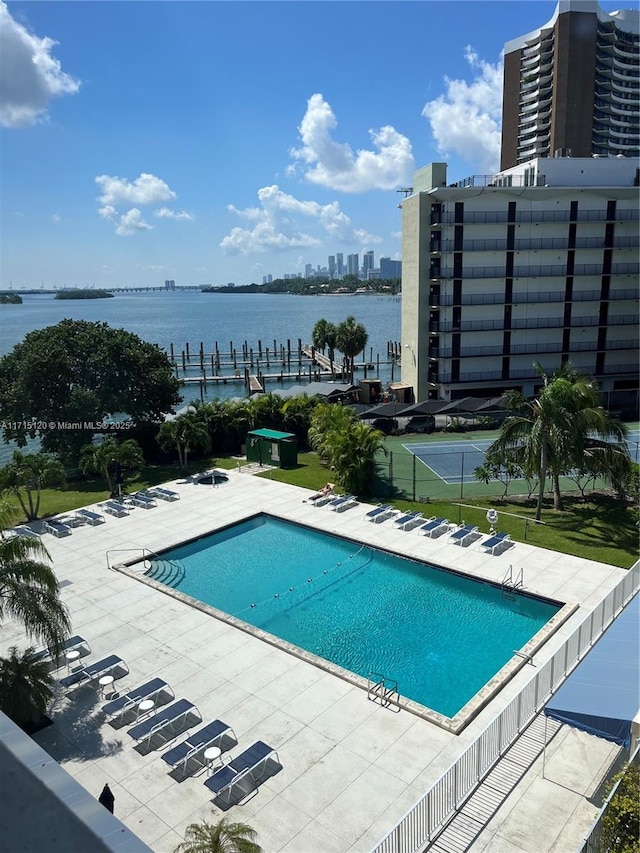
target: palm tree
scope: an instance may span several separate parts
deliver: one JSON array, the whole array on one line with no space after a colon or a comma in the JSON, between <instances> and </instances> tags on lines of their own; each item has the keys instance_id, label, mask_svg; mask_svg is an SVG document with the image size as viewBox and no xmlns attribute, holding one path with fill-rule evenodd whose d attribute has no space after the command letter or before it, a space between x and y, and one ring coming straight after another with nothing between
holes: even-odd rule
<instances>
[{"instance_id":1,"label":"palm tree","mask_svg":"<svg viewBox=\"0 0 640 853\"><path fill-rule=\"evenodd\" d=\"M12 462L0 470L0 489L10 492L16 496L25 514L27 520L37 519L39 515L42 488L65 485L66 480L64 466L54 457L45 453L24 454L17 450L13 452Z\"/></svg>"},{"instance_id":2,"label":"palm tree","mask_svg":"<svg viewBox=\"0 0 640 853\"><path fill-rule=\"evenodd\" d=\"M316 322L312 331L312 344L318 349L328 349L328 357L331 363L332 375L334 371L334 364L335 350L338 330L336 326L324 319L321 319Z\"/></svg>"},{"instance_id":3,"label":"palm tree","mask_svg":"<svg viewBox=\"0 0 640 853\"><path fill-rule=\"evenodd\" d=\"M100 444L90 444L82 448L79 465L80 469L83 473L92 473L101 474L105 480L110 493L114 492L112 477L115 466L136 470L144 466L144 457L138 443L132 439L121 442L109 437Z\"/></svg>"},{"instance_id":4,"label":"palm tree","mask_svg":"<svg viewBox=\"0 0 640 853\"><path fill-rule=\"evenodd\" d=\"M364 349L368 340L368 334L365 328L362 324L357 323L353 316L350 316L338 326L336 338L336 346L344 355L347 361L350 382L353 384L354 374L354 360L356 355Z\"/></svg>"},{"instance_id":5,"label":"palm tree","mask_svg":"<svg viewBox=\"0 0 640 853\"><path fill-rule=\"evenodd\" d=\"M214 824L206 822L189 824L186 829L185 836L185 841L176 847L174 853L262 853L262 849L255 841L257 835L256 831L246 824L237 822L230 822L224 817Z\"/></svg>"},{"instance_id":6,"label":"palm tree","mask_svg":"<svg viewBox=\"0 0 640 853\"><path fill-rule=\"evenodd\" d=\"M383 433L360 421L354 420L348 425L347 429L330 434L327 441L331 464L337 480L348 494L370 495L376 455L382 450L386 453Z\"/></svg>"},{"instance_id":7,"label":"palm tree","mask_svg":"<svg viewBox=\"0 0 640 853\"><path fill-rule=\"evenodd\" d=\"M54 694L53 681L47 661L36 658L34 648L29 648L19 655L17 647L13 646L9 650L9 658L0 658L0 710L21 728L26 729L38 723L44 714Z\"/></svg>"},{"instance_id":8,"label":"palm tree","mask_svg":"<svg viewBox=\"0 0 640 853\"><path fill-rule=\"evenodd\" d=\"M28 635L55 651L60 649L65 638L69 634L70 626L68 611L59 598L59 585L52 568L41 560L50 558L42 541L25 536L7 535L4 531L10 524L14 514L14 508L6 502L0 502L0 626L6 618L19 620L23 624Z\"/></svg>"},{"instance_id":9,"label":"palm tree","mask_svg":"<svg viewBox=\"0 0 640 853\"><path fill-rule=\"evenodd\" d=\"M158 435L158 442L163 449L176 448L178 453L179 465L183 469L187 467L189 451L197 449L208 451L211 447L211 441L207 424L203 415L195 411L184 414L171 421L165 421L160 428Z\"/></svg>"},{"instance_id":10,"label":"palm tree","mask_svg":"<svg viewBox=\"0 0 640 853\"><path fill-rule=\"evenodd\" d=\"M347 430L351 423L355 421L355 414L351 408L333 404L319 404L312 413L308 433L308 440L310 445L326 463L331 464L333 436Z\"/></svg>"},{"instance_id":11,"label":"palm tree","mask_svg":"<svg viewBox=\"0 0 640 853\"><path fill-rule=\"evenodd\" d=\"M577 466L592 465L603 476L619 475L630 462L626 440L627 428L613 419L599 405L599 395L595 383L567 363L555 374L547 375L540 365L535 365L542 380L542 387L537 397L530 400L515 390L507 395L507 408L514 413L503 422L499 437L486 452L503 458L517 456L526 477L538 477L538 493L535 518L540 520L547 475L552 475L555 509L563 509L559 481L561 474Z\"/></svg>"}]
</instances>

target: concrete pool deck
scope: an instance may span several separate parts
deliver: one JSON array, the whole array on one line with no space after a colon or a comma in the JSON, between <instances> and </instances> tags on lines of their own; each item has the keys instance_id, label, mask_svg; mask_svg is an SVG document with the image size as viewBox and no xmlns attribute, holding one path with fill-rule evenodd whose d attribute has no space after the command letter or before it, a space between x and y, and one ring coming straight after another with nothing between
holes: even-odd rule
<instances>
[{"instance_id":1,"label":"concrete pool deck","mask_svg":"<svg viewBox=\"0 0 640 853\"><path fill-rule=\"evenodd\" d=\"M533 660L545 661L577 624L623 576L625 570L519 543L499 557L448 543L446 535L433 541L412 531L395 530L390 521L375 525L365 519L366 505L338 513L306 503L309 491L231 471L229 483L217 487L178 482L170 484L182 499L150 509L137 508L124 518L107 517L104 525L77 527L69 537L44 536L72 618L73 631L90 641L93 661L113 652L125 660L131 672L115 684L121 693L157 675L167 680L177 698L186 697L198 707L204 723L218 717L233 727L239 741L234 756L258 739L277 749L282 769L261 785L256 796L226 813L230 819L250 823L266 853L367 853L454 761L531 677L526 665L458 736L404 710L397 714L369 701L363 689L107 566L107 551L111 564L135 558L144 549L158 551L263 512L499 583L510 564L524 567L525 590L550 598L580 603L580 609L551 636ZM157 853L175 849L189 823L223 813L211 805L211 794L203 783L206 771L179 783L169 776L160 749L141 756L124 728L114 729L100 711L104 700L90 687L58 697L53 713L55 724L34 739L95 797L107 781L116 797L115 815ZM577 744L567 768L573 775L584 749L579 738L589 738L588 769L607 766L613 749L609 745L572 731L563 738ZM594 812L579 794L576 810L557 814L580 831L589 824ZM25 644L21 626L5 622L1 645ZM491 838L504 840L504 850L553 848L525 846L494 831ZM562 739L556 735L552 752L557 753Z\"/></svg>"}]
</instances>

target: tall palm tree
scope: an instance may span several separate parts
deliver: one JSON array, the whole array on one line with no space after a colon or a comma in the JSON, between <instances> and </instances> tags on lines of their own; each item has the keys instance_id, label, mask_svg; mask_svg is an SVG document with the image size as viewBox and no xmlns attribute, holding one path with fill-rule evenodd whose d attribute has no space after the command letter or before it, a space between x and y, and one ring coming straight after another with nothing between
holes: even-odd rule
<instances>
[{"instance_id":1,"label":"tall palm tree","mask_svg":"<svg viewBox=\"0 0 640 853\"><path fill-rule=\"evenodd\" d=\"M364 349L368 340L368 334L364 326L356 321L353 316L350 316L338 326L336 338L336 346L344 355L347 361L350 382L353 384L354 374L354 364L355 356Z\"/></svg>"},{"instance_id":2,"label":"tall palm tree","mask_svg":"<svg viewBox=\"0 0 640 853\"><path fill-rule=\"evenodd\" d=\"M179 464L182 469L187 467L188 455L191 450L199 449L206 452L211 448L211 442L208 427L204 415L196 411L183 414L171 421L165 421L160 428L158 435L158 442L163 449L176 448L178 453Z\"/></svg>"},{"instance_id":3,"label":"tall palm tree","mask_svg":"<svg viewBox=\"0 0 640 853\"><path fill-rule=\"evenodd\" d=\"M20 727L25 728L38 723L46 711L49 703L54 694L53 681L47 661L35 657L34 648L29 648L20 654L16 646L9 648L9 657L0 659L0 709Z\"/></svg>"},{"instance_id":4,"label":"tall palm tree","mask_svg":"<svg viewBox=\"0 0 640 853\"><path fill-rule=\"evenodd\" d=\"M262 849L255 841L257 835L256 831L246 824L237 822L231 822L224 817L214 824L206 822L190 824L186 829L185 836L185 841L176 847L174 853L262 853Z\"/></svg>"},{"instance_id":5,"label":"tall palm tree","mask_svg":"<svg viewBox=\"0 0 640 853\"><path fill-rule=\"evenodd\" d=\"M70 630L70 622L68 612L64 604L60 601L58 581L51 567L42 560L50 558L42 542L30 537L7 534L4 530L10 525L14 512L13 507L6 502L0 502L0 626L6 618L21 621L28 635L55 651L60 649Z\"/></svg>"},{"instance_id":6,"label":"tall palm tree","mask_svg":"<svg viewBox=\"0 0 640 853\"><path fill-rule=\"evenodd\" d=\"M319 404L312 413L308 433L308 440L310 445L326 463L331 463L333 436L347 430L351 423L355 421L355 415L352 409L334 404Z\"/></svg>"},{"instance_id":7,"label":"tall palm tree","mask_svg":"<svg viewBox=\"0 0 640 853\"><path fill-rule=\"evenodd\" d=\"M567 363L555 374L548 375L540 365L536 366L543 383L539 394L530 401L517 391L511 391L507 397L507 407L513 414L505 419L498 438L486 453L512 457L515 451L526 476L538 476L538 493L535 518L540 520L547 475L553 477L554 509L563 509L559 482L561 474L585 463L597 468L600 475L611 476L623 470L630 462L628 450L625 440L627 432L625 425L613 420L599 405L599 394L595 383Z\"/></svg>"},{"instance_id":8,"label":"tall palm tree","mask_svg":"<svg viewBox=\"0 0 640 853\"><path fill-rule=\"evenodd\" d=\"M105 480L110 493L114 492L112 477L116 465L134 470L141 468L144 464L144 457L138 443L132 439L120 442L113 438L108 438L100 444L90 444L82 448L79 465L82 472L101 474Z\"/></svg>"},{"instance_id":9,"label":"tall palm tree","mask_svg":"<svg viewBox=\"0 0 640 853\"><path fill-rule=\"evenodd\" d=\"M328 349L328 357L331 363L332 374L333 376L335 352L338 329L334 324L324 319L321 319L316 322L312 331L312 344L318 349Z\"/></svg>"},{"instance_id":10,"label":"tall palm tree","mask_svg":"<svg viewBox=\"0 0 640 853\"><path fill-rule=\"evenodd\" d=\"M381 450L385 450L383 433L360 421L355 420L348 425L347 429L331 434L328 440L331 464L337 480L347 493L361 495L370 495L376 456Z\"/></svg>"},{"instance_id":11,"label":"tall palm tree","mask_svg":"<svg viewBox=\"0 0 640 853\"><path fill-rule=\"evenodd\" d=\"M54 486L64 486L66 481L64 468L60 461L51 455L44 453L24 454L17 450L13 454L12 461L0 470L0 489L13 493L17 498L25 514L27 520L37 519L39 515L42 488Z\"/></svg>"}]
</instances>

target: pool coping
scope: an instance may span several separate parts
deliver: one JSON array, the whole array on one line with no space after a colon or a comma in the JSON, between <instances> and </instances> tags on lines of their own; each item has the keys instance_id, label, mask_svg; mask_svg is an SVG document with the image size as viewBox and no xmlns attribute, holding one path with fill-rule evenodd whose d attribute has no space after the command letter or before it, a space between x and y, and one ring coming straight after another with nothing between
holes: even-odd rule
<instances>
[{"instance_id":1,"label":"pool coping","mask_svg":"<svg viewBox=\"0 0 640 853\"><path fill-rule=\"evenodd\" d=\"M391 703L455 735L461 733L489 702L527 665L533 665L532 658L580 606L575 602L562 602L523 589L516 593L560 606L560 610L545 623L522 648L514 651L514 656L508 660L480 690L476 692L453 717L448 717L402 695ZM343 680L367 692L370 700L375 701L377 697L370 694L370 680L251 624L146 576L139 568L148 558L144 556L113 565L111 569L126 575L185 604L217 619ZM281 516L274 512L250 512L246 517L198 535L186 539L152 554L160 558L164 552L199 540L262 515L312 530L317 528ZM414 558L390 549L375 545L375 549L403 559L408 559L432 568L499 588L499 583L478 577L466 571L450 568ZM342 539L367 544L357 536L348 536L328 533Z\"/></svg>"}]
</instances>

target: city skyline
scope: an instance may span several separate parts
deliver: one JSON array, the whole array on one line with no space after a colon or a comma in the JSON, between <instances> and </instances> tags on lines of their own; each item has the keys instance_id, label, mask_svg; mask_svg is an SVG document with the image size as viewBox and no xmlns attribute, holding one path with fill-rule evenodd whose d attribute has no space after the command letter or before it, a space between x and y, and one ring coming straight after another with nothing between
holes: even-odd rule
<instances>
[{"instance_id":1,"label":"city skyline","mask_svg":"<svg viewBox=\"0 0 640 853\"><path fill-rule=\"evenodd\" d=\"M458 3L459 14L441 16L439 3L354 2L334 3L64 4L54 3L0 3L2 74L0 105L3 197L0 287L158 285L168 279L182 283L244 284L328 258L375 251L376 257L400 258L399 188L409 185L416 166L446 159L453 179L498 169L503 45L514 33L527 31L552 14L556 3ZM402 51L402 45L415 30L431 24L437 16L438 35L428 52ZM379 62L381 46L399 45L393 61ZM366 17L369 39L349 39L360 30Z\"/></svg>"}]
</instances>

